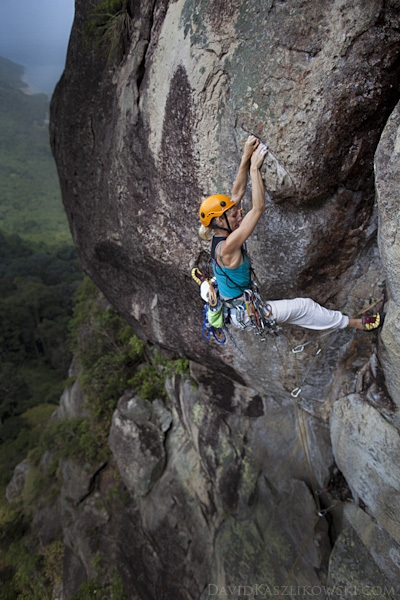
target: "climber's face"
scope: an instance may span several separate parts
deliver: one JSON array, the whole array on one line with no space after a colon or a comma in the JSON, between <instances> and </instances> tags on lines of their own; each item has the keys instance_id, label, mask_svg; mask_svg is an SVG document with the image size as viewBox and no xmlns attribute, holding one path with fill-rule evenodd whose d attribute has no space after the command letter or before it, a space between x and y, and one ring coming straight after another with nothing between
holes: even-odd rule
<instances>
[{"instance_id":1,"label":"climber's face","mask_svg":"<svg viewBox=\"0 0 400 600\"><path fill-rule=\"evenodd\" d=\"M230 234L237 229L240 225L242 221L242 210L237 208L237 206L233 206L224 212L223 215L215 219L215 224L222 227L220 228L226 231L228 230Z\"/></svg>"},{"instance_id":2,"label":"climber's face","mask_svg":"<svg viewBox=\"0 0 400 600\"><path fill-rule=\"evenodd\" d=\"M226 211L226 214L232 231L236 230L240 225L242 221L242 210L237 208L236 206L235 206Z\"/></svg>"}]
</instances>

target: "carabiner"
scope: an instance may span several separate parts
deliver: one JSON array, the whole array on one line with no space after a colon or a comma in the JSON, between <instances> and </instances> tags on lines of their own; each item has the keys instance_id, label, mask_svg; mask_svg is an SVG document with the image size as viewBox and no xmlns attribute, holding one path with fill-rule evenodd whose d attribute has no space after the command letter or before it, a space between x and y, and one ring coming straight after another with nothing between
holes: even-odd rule
<instances>
[{"instance_id":1,"label":"carabiner","mask_svg":"<svg viewBox=\"0 0 400 600\"><path fill-rule=\"evenodd\" d=\"M300 344L298 345L292 349L292 352L295 353L299 353L303 351L305 347L305 344Z\"/></svg>"},{"instance_id":2,"label":"carabiner","mask_svg":"<svg viewBox=\"0 0 400 600\"><path fill-rule=\"evenodd\" d=\"M301 388L299 387L292 389L291 396L295 398L296 398L300 395L301 391Z\"/></svg>"}]
</instances>

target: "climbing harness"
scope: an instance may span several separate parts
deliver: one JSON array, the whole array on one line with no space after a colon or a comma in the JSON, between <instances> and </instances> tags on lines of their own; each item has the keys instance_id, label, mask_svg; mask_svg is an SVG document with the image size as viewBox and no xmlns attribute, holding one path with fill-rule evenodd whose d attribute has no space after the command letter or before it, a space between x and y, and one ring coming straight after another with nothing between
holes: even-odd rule
<instances>
[{"instance_id":1,"label":"climbing harness","mask_svg":"<svg viewBox=\"0 0 400 600\"><path fill-rule=\"evenodd\" d=\"M205 303L203 311L202 337L207 340L212 338L220 344L224 344L227 340L226 331L230 340L238 347L228 326L232 325L235 329L251 329L260 337L260 341L265 341L268 333L277 334L279 328L272 316L270 307L262 298L256 281L252 281L250 288L246 289L240 297L233 299L224 299L219 295L217 282L215 278L206 278L197 267L191 270L192 277L200 287L201 296Z\"/></svg>"},{"instance_id":2,"label":"climbing harness","mask_svg":"<svg viewBox=\"0 0 400 600\"><path fill-rule=\"evenodd\" d=\"M267 334L273 332L276 336L279 329L280 329L272 315L271 307L265 300L265 295L260 291L261 287L252 266L250 258L245 245L242 245L243 265L247 260L250 274L250 283L239 296L227 298L220 295L220 299L223 307L224 323L226 326L231 325L235 328L240 329L251 329L260 337L260 341L265 341ZM224 264L218 238L214 238L213 242L212 257L212 264L215 275L219 273L225 278L227 287L232 290L232 296L241 286L230 277ZM215 257L219 248L218 258L222 266L221 268ZM215 286L217 284L214 276Z\"/></svg>"}]
</instances>

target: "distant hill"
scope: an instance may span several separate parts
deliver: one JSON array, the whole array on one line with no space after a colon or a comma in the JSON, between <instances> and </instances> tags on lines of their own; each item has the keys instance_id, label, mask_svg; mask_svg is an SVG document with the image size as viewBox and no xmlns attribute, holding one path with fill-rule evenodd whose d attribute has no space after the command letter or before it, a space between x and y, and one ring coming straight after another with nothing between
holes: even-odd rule
<instances>
[{"instance_id":1,"label":"distant hill","mask_svg":"<svg viewBox=\"0 0 400 600\"><path fill-rule=\"evenodd\" d=\"M55 164L50 150L48 126L49 110L49 100L45 94L28 95L27 86L22 80L24 68L7 59L0 57L0 229L12 233L16 233L25 239L38 242L43 241L50 245L62 242L72 242L61 199L61 194Z\"/></svg>"},{"instance_id":2,"label":"distant hill","mask_svg":"<svg viewBox=\"0 0 400 600\"><path fill-rule=\"evenodd\" d=\"M24 66L17 64L6 58L0 57L0 81L9 85L15 88L17 87L28 88L27 84L21 81L24 71Z\"/></svg>"}]
</instances>

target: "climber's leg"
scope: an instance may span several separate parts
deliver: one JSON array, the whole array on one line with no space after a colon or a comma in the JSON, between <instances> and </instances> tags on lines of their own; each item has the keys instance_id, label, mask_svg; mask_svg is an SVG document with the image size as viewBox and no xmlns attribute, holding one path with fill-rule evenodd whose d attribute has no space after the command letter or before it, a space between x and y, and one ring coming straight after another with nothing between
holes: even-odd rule
<instances>
[{"instance_id":1,"label":"climber's leg","mask_svg":"<svg viewBox=\"0 0 400 600\"><path fill-rule=\"evenodd\" d=\"M271 307L273 316L278 324L284 323L297 325L305 328L317 330L334 329L342 329L350 325L350 318L346 316L339 311L326 309L309 298L296 298L292 300L287 300L267 301ZM350 326L357 327L357 324L353 323ZM361 319L351 321L360 321L361 324Z\"/></svg>"},{"instance_id":2,"label":"climber's leg","mask_svg":"<svg viewBox=\"0 0 400 600\"><path fill-rule=\"evenodd\" d=\"M349 327L352 327L363 330L365 329L361 318L350 318L349 321Z\"/></svg>"}]
</instances>

